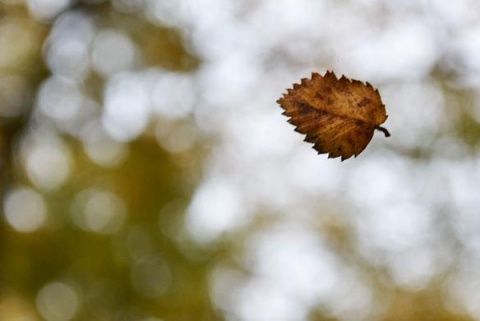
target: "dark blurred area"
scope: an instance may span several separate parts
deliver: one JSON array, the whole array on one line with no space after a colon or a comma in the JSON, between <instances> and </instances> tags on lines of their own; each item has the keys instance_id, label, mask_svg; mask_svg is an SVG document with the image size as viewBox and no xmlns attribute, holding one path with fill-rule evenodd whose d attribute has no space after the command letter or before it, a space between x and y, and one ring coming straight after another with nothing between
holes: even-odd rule
<instances>
[{"instance_id":1,"label":"dark blurred area","mask_svg":"<svg viewBox=\"0 0 480 321\"><path fill-rule=\"evenodd\" d=\"M473 0L449 1L218 0L2 0L0 4L0 188L2 201L0 223L0 321L67 321L71 320L154 321L210 320L252 321L353 320L409 321L414 320L451 321L480 320L480 54L480 4ZM287 123L275 101L295 81L326 69L371 83L379 89L388 112L391 138L375 137L363 155L343 163L317 155Z\"/></svg>"},{"instance_id":2,"label":"dark blurred area","mask_svg":"<svg viewBox=\"0 0 480 321\"><path fill-rule=\"evenodd\" d=\"M198 60L183 47L178 29L149 21L138 12L135 2L73 1L4 1L0 6L0 49L1 185L3 210L0 226L0 320L212 320L221 319L212 307L208 293L207 280L211 253L200 250L188 239L182 226L183 214L202 168L196 163L201 157L191 121L181 106L164 106L175 110L171 118L158 120L149 116L147 91L155 89L142 87L147 78L152 77L150 86L176 86L177 82L188 84L188 72L196 67ZM155 66L148 75L134 75L149 66ZM158 100L162 100L163 87L157 89Z\"/></svg>"}]
</instances>

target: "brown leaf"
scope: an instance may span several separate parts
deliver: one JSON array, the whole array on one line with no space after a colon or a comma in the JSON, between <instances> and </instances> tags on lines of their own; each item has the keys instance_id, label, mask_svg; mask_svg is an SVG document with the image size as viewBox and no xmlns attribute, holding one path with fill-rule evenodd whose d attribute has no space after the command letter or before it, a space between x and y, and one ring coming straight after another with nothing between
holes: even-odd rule
<instances>
[{"instance_id":1,"label":"brown leaf","mask_svg":"<svg viewBox=\"0 0 480 321\"><path fill-rule=\"evenodd\" d=\"M330 158L341 157L342 161L351 157L356 156L362 152L371 140L375 129L382 131L387 137L391 135L386 129L379 126L387 120L385 107L378 92L368 82L365 84L357 80L350 80L343 76L338 80L333 72L327 71L324 76L314 72L311 79L302 79L300 84L294 84L292 89L288 89L286 94L276 102L286 111L282 114L290 117L289 122L295 126L296 131L306 135L305 141L315 144L313 148L317 150L319 154L328 153Z\"/></svg>"}]
</instances>

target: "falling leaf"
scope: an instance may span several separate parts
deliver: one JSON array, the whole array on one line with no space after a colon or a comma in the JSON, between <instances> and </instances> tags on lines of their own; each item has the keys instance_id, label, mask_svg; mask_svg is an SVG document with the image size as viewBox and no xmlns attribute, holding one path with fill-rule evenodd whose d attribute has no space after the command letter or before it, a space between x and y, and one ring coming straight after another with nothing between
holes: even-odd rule
<instances>
[{"instance_id":1,"label":"falling leaf","mask_svg":"<svg viewBox=\"0 0 480 321\"><path fill-rule=\"evenodd\" d=\"M342 161L351 157L359 155L369 143L372 138L375 129L382 131L386 137L391 136L385 128L379 126L387 120L385 107L381 100L380 93L367 82L366 84L357 80L351 80L343 76L338 80L333 72L327 71L324 76L314 72L311 79L302 79L300 84L294 84L292 89L288 89L286 94L277 101L284 110L284 115L290 117L289 122L295 126L296 131L306 135L304 140L314 144L313 148L317 150L319 154L328 153L330 158L341 157Z\"/></svg>"}]
</instances>

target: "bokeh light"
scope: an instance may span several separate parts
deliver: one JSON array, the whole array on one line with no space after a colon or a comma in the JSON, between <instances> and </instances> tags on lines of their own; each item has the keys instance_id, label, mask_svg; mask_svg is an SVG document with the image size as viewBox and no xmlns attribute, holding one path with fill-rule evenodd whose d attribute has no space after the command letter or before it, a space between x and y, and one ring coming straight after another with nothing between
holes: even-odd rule
<instances>
[{"instance_id":1,"label":"bokeh light","mask_svg":"<svg viewBox=\"0 0 480 321\"><path fill-rule=\"evenodd\" d=\"M74 289L66 283L60 282L51 282L42 287L38 293L36 301L37 307L44 318L49 321L67 321L72 319L78 310L80 304L78 295Z\"/></svg>"},{"instance_id":2,"label":"bokeh light","mask_svg":"<svg viewBox=\"0 0 480 321\"><path fill-rule=\"evenodd\" d=\"M108 84L104 98L105 104L104 114L102 119L104 127L111 137L119 141L126 141L134 139L144 132L148 124L150 112L150 105L146 91L140 79L135 79L134 75L122 74L113 78Z\"/></svg>"},{"instance_id":3,"label":"bokeh light","mask_svg":"<svg viewBox=\"0 0 480 321\"><path fill-rule=\"evenodd\" d=\"M60 13L70 5L72 1L70 0L29 0L28 2L29 8L33 16L38 19L43 20L47 20L53 18Z\"/></svg>"},{"instance_id":4,"label":"bokeh light","mask_svg":"<svg viewBox=\"0 0 480 321\"><path fill-rule=\"evenodd\" d=\"M60 138L50 133L46 132L44 133L37 133L35 137L31 136L27 139L25 139L22 148L22 154L28 176L34 185L41 189L52 190L60 188L67 180L71 170L71 160L69 151Z\"/></svg>"},{"instance_id":5,"label":"bokeh light","mask_svg":"<svg viewBox=\"0 0 480 321\"><path fill-rule=\"evenodd\" d=\"M126 217L126 207L122 199L108 191L93 189L88 189L83 191L82 191L76 196L72 206L72 217L75 223L81 228L85 230L105 234L109 234L117 232L122 226Z\"/></svg>"},{"instance_id":6,"label":"bokeh light","mask_svg":"<svg viewBox=\"0 0 480 321\"><path fill-rule=\"evenodd\" d=\"M43 226L46 222L48 214L46 204L42 196L30 188L23 187L12 190L6 195L4 202L4 209L5 217L9 224L16 230L20 232L34 232Z\"/></svg>"},{"instance_id":7,"label":"bokeh light","mask_svg":"<svg viewBox=\"0 0 480 321\"><path fill-rule=\"evenodd\" d=\"M92 63L95 70L104 76L108 76L122 71L131 69L133 67L135 60L135 48L131 41L124 35L114 30L105 30L98 33L93 42L92 47Z\"/></svg>"}]
</instances>

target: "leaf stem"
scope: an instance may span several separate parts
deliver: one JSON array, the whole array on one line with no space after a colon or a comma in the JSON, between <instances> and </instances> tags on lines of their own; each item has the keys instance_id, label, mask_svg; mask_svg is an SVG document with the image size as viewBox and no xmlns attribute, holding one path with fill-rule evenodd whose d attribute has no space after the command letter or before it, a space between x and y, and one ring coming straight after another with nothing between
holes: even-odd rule
<instances>
[{"instance_id":1,"label":"leaf stem","mask_svg":"<svg viewBox=\"0 0 480 321\"><path fill-rule=\"evenodd\" d=\"M375 129L376 129L383 132L385 136L386 137L387 137L391 136L389 132L386 128L379 126L375 127Z\"/></svg>"}]
</instances>

